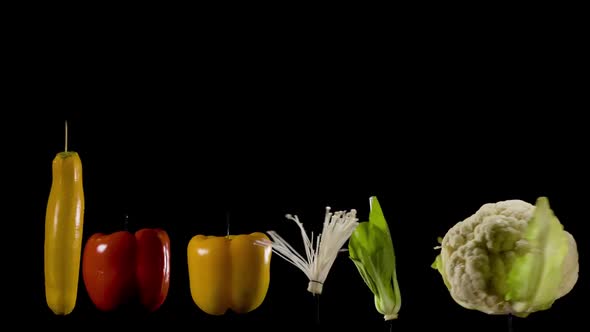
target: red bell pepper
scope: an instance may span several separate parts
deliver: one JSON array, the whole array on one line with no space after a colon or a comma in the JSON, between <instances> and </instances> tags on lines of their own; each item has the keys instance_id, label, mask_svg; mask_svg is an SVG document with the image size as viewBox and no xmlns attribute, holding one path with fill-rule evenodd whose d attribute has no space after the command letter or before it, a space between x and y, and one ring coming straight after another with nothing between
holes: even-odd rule
<instances>
[{"instance_id":1,"label":"red bell pepper","mask_svg":"<svg viewBox=\"0 0 590 332\"><path fill-rule=\"evenodd\" d=\"M83 254L82 263L83 280L89 296L91 300L98 309L104 311L111 311L132 300L137 300L150 312L158 309L166 299L170 281L170 241L166 231L159 229L142 229L133 234L127 231L120 231L110 234L97 233L91 236L86 243Z\"/></svg>"}]
</instances>

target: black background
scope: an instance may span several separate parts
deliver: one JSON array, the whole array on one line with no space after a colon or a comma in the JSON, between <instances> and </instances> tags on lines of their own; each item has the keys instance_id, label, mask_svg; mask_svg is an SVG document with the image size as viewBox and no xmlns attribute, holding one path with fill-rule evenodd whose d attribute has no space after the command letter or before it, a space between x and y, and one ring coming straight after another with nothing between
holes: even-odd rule
<instances>
[{"instance_id":1,"label":"black background","mask_svg":"<svg viewBox=\"0 0 590 332\"><path fill-rule=\"evenodd\" d=\"M437 272L429 268L435 256L436 237L444 235L446 229L475 211L483 203L518 197L533 203L537 196L546 195L567 229L577 237L582 258L585 248L583 225L584 203L575 188L584 180L578 172L580 157L551 144L552 139L536 136L533 129L512 136L508 127L494 135L452 140L442 136L421 136L426 129L408 128L394 114L369 116L345 115L329 120L293 117L294 123L264 123L264 115L256 126L227 120L232 116L202 112L176 117L145 115L135 118L75 115L69 119L70 149L79 152L83 162L86 203L84 241L94 232L111 232L122 229L125 214L129 214L131 230L147 227L162 227L169 232L172 242L172 279L168 299L159 311L147 316L134 308L111 314L99 313L90 302L81 282L77 307L70 317L55 318L45 306L42 263L44 214L50 182L50 165L55 153L63 148L63 119L53 119L34 126L30 133L39 139L27 147L30 163L24 217L31 225L32 271L28 305L38 316L56 323L82 320L96 322L145 320L186 322L190 325L211 322L219 324L275 322L281 324L293 321L315 323L313 296L306 291L307 281L302 272L273 255L270 289L263 305L251 314L208 317L192 303L188 286L185 245L196 234L222 235L226 232L225 215L230 212L232 234L275 230L297 246L301 241L297 226L283 218L285 213L299 214L308 231L320 231L325 205L336 209L357 209L362 220L367 217L370 195L378 195L389 223L398 259L398 270L403 303L396 329L411 330L435 322L441 326L458 325L470 329L466 322L483 323L494 330L504 328L505 319L465 310L452 302ZM349 321L378 327L383 319L374 309L372 296L344 252L336 261L326 283L320 304L321 323L328 326ZM584 268L582 264L582 278L572 293L558 302L550 311L532 316L525 322L517 319L518 330L532 330L550 323L572 324L578 320L577 307L583 302ZM376 131L358 130L354 126L371 126L375 120ZM395 132L403 127L409 132Z\"/></svg>"},{"instance_id":2,"label":"black background","mask_svg":"<svg viewBox=\"0 0 590 332\"><path fill-rule=\"evenodd\" d=\"M226 212L231 214L231 234L275 230L297 246L301 240L297 226L283 217L287 213L298 214L308 231L320 231L326 205L336 210L356 208L362 220L368 216L369 196L378 196L393 235L402 300L400 318L393 323L396 331L414 331L421 328L461 331L506 331L506 319L463 309L451 299L437 271L429 268L437 253L433 248L449 227L473 213L484 203L516 198L532 202L539 196L547 195L556 214L578 241L581 260L585 260L586 245L587 132L581 111L587 109L576 63L580 55L577 44L555 38L559 57L530 52L519 42L496 41L496 49L470 35L452 42L447 35L431 30L395 49L358 37L354 56L346 42L306 41L290 35L291 44L272 37L258 44L244 43L227 52L215 47L188 46L182 40L154 34L106 40L96 31L89 37L57 40L39 29L29 41L39 52L14 52L23 63L7 91L19 118L5 117L6 164L14 173L5 180L16 188L9 193L19 234L27 233L27 243L15 245L25 257L18 260L11 276L16 288L24 324L41 322L50 326L77 326L172 323L174 327L199 330L237 328L282 329L293 325L315 327L315 304L304 274L275 255L272 260L270 288L264 303L252 314L211 317L200 311L192 301L187 280L186 245L195 234L222 235L226 232ZM83 163L86 204L83 242L93 233L121 230L125 213L129 215L131 229L160 226L168 231L172 242L172 279L168 298L159 311L148 315L133 307L106 315L92 307L81 279L75 312L66 317L54 317L45 304L43 269L44 216L51 182L51 160L63 147L63 124L67 118L70 130L69 149L79 153ZM373 304L373 297L345 252L338 257L328 277L320 303L321 326L326 329L355 325L374 332L385 327ZM584 323L583 308L589 296L584 264L580 265L580 279L573 292L557 302L551 310L514 321L515 331L548 330L558 326L572 332ZM78 47L66 53L61 48L74 40ZM271 40L276 46L265 52L259 50Z\"/></svg>"}]
</instances>

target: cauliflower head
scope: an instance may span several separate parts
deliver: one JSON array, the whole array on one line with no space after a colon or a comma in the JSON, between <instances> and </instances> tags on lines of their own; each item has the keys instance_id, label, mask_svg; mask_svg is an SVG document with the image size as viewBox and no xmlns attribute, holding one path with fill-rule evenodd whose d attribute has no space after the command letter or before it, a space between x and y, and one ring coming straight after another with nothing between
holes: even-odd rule
<instances>
[{"instance_id":1,"label":"cauliflower head","mask_svg":"<svg viewBox=\"0 0 590 332\"><path fill-rule=\"evenodd\" d=\"M476 310L489 314L512 314L523 318L534 312L550 308L554 301L570 292L577 282L579 269L577 245L573 236L565 231L550 209L546 198L539 198L536 206L521 200L509 200L485 204L471 216L452 227L441 240L440 252L432 266L439 271L454 301L465 308Z\"/></svg>"}]
</instances>

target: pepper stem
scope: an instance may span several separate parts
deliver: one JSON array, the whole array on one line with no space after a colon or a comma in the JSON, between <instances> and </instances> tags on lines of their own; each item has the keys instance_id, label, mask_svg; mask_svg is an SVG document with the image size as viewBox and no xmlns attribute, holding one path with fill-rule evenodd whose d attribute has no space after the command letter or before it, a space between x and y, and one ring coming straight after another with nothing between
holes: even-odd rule
<instances>
[{"instance_id":1,"label":"pepper stem","mask_svg":"<svg viewBox=\"0 0 590 332\"><path fill-rule=\"evenodd\" d=\"M230 213L228 210L226 213L226 222L227 232L226 236L229 237L230 233Z\"/></svg>"},{"instance_id":2,"label":"pepper stem","mask_svg":"<svg viewBox=\"0 0 590 332\"><path fill-rule=\"evenodd\" d=\"M68 124L66 119L65 124L65 147L64 151L67 152L68 150Z\"/></svg>"},{"instance_id":3,"label":"pepper stem","mask_svg":"<svg viewBox=\"0 0 590 332\"><path fill-rule=\"evenodd\" d=\"M124 223L124 230L127 231L128 231L129 227L129 225L128 214L125 214Z\"/></svg>"}]
</instances>

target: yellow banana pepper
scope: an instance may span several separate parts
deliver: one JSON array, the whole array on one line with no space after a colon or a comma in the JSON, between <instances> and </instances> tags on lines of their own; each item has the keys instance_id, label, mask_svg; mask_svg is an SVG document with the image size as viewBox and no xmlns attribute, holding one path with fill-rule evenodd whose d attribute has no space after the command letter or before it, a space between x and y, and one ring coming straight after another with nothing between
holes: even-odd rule
<instances>
[{"instance_id":1,"label":"yellow banana pepper","mask_svg":"<svg viewBox=\"0 0 590 332\"><path fill-rule=\"evenodd\" d=\"M52 162L52 182L46 212L44 254L45 284L47 306L57 315L69 315L75 307L77 297L83 229L84 211L85 204L82 179L82 165L78 153L71 151L65 151L57 154Z\"/></svg>"},{"instance_id":2,"label":"yellow banana pepper","mask_svg":"<svg viewBox=\"0 0 590 332\"><path fill-rule=\"evenodd\" d=\"M270 245L258 245L257 241L270 241L265 234L257 232L256 233L222 237L198 235L193 237L189 243L187 252L190 288L192 297L196 305L205 312L211 315L222 315L229 309L237 313L247 313L259 307L266 296L270 280L270 263L272 251Z\"/></svg>"}]
</instances>

